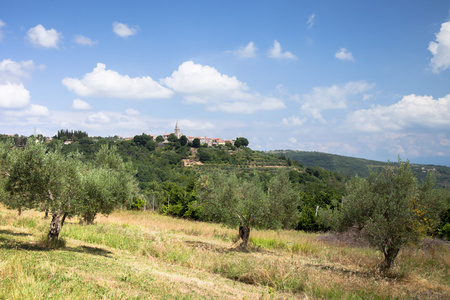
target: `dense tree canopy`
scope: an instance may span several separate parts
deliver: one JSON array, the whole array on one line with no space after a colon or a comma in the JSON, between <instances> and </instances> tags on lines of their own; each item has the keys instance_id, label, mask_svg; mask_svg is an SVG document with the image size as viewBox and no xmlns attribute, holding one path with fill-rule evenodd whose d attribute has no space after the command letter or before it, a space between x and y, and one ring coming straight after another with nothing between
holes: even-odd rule
<instances>
[{"instance_id":1,"label":"dense tree canopy","mask_svg":"<svg viewBox=\"0 0 450 300\"><path fill-rule=\"evenodd\" d=\"M247 147L249 145L249 141L246 138L242 137L237 137L234 143L235 146L239 148L240 147Z\"/></svg>"},{"instance_id":2,"label":"dense tree canopy","mask_svg":"<svg viewBox=\"0 0 450 300\"><path fill-rule=\"evenodd\" d=\"M97 213L109 214L118 204L123 204L137 192L137 186L131 164L126 164L114 149L110 149L107 145L102 147L96 156L96 163L84 163L77 152L66 155L62 154L59 147L53 150L49 150L46 144L35 139L30 139L26 146L20 149L10 147L7 154L2 150L2 172L4 176L2 180L6 192L1 199L8 207L18 209L29 208L49 210L53 216L49 231L49 239L57 239L65 218L71 215L78 215L84 218L88 223L92 223ZM2 145L1 150L9 146Z\"/></svg>"},{"instance_id":3,"label":"dense tree canopy","mask_svg":"<svg viewBox=\"0 0 450 300\"><path fill-rule=\"evenodd\" d=\"M274 229L291 228L297 222L297 206L300 200L298 194L294 191L286 173L282 172L276 173L269 181L266 190L263 184L264 180L256 173L252 174L248 177L244 177L238 178L235 173L229 173L221 171L215 171L211 173L200 177L198 190L199 198L199 204L205 220L223 223L232 226L239 226L240 230L245 230L247 233L246 239L243 239L241 246L246 247L248 242L248 236L251 226Z\"/></svg>"},{"instance_id":4,"label":"dense tree canopy","mask_svg":"<svg viewBox=\"0 0 450 300\"><path fill-rule=\"evenodd\" d=\"M383 271L388 270L394 261L402 246L408 243L417 242L419 237L433 227L439 219L439 214L442 210L442 199L433 189L433 184L431 179L420 186L412 173L408 162L399 161L398 169L388 165L380 173L372 172L366 180L355 176L347 185L347 193L341 205L336 204L334 209L322 210L320 216L321 222L329 225L335 230L342 231L354 226L360 230L364 238L374 247L382 252L385 259L379 268Z\"/></svg>"}]
</instances>

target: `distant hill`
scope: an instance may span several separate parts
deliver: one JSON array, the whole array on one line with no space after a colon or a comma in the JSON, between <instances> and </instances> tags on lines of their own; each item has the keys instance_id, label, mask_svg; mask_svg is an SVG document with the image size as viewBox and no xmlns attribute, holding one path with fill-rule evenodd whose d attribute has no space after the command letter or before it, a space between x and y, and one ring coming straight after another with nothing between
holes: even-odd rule
<instances>
[{"instance_id":1,"label":"distant hill","mask_svg":"<svg viewBox=\"0 0 450 300\"><path fill-rule=\"evenodd\" d=\"M321 167L329 171L336 171L351 176L357 175L361 177L365 177L369 175L370 168L378 168L384 166L388 162L383 162L358 158L318 152L297 151L287 150L278 150L269 152L282 155L291 160L296 161L307 167ZM434 174L437 182L437 186L444 187L450 187L450 167L433 165L411 164L412 169L416 174L419 181L423 181L430 172Z\"/></svg>"}]
</instances>

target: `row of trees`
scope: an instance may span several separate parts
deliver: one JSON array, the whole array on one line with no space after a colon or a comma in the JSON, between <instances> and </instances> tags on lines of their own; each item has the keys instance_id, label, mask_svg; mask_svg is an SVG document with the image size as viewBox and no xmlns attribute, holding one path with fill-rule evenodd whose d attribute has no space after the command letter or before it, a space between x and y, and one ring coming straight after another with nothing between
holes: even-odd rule
<instances>
[{"instance_id":1,"label":"row of trees","mask_svg":"<svg viewBox=\"0 0 450 300\"><path fill-rule=\"evenodd\" d=\"M115 207L122 205L134 198L139 191L131 163L124 163L116 149L105 145L97 152L93 161L84 163L79 153L62 154L59 147L50 151L45 143L30 139L24 148L13 147L7 143L0 143L0 164L1 172L0 181L2 193L0 200L10 208L17 209L20 213L23 208L44 210L52 214L48 235L49 239L57 239L66 218L77 215L87 223L92 223L98 213L107 214L112 212Z\"/></svg>"},{"instance_id":2,"label":"row of trees","mask_svg":"<svg viewBox=\"0 0 450 300\"><path fill-rule=\"evenodd\" d=\"M63 130L58 130L57 134L53 137L56 139L65 140L63 141L70 140L77 140L85 138L88 138L88 134L85 132L78 130L73 130L61 129Z\"/></svg>"}]
</instances>

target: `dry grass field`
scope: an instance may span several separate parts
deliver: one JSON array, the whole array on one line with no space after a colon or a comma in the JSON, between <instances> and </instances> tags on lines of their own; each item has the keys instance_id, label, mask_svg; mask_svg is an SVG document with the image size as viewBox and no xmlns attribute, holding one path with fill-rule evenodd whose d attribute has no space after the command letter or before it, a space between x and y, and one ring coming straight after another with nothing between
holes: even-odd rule
<instances>
[{"instance_id":1,"label":"dry grass field","mask_svg":"<svg viewBox=\"0 0 450 300\"><path fill-rule=\"evenodd\" d=\"M350 236L319 235L295 231L252 231L249 251L238 250L233 243L238 231L218 225L183 220L146 212L117 211L108 217L99 216L94 225L79 225L77 219L70 219L63 228L59 245L48 245L45 236L49 222L41 212L26 211L17 217L17 212L0 207L0 299L450 299L450 246L445 242L426 239L417 247L404 247L391 273L383 276L377 273L377 265L381 258L379 253L362 245Z\"/></svg>"}]
</instances>

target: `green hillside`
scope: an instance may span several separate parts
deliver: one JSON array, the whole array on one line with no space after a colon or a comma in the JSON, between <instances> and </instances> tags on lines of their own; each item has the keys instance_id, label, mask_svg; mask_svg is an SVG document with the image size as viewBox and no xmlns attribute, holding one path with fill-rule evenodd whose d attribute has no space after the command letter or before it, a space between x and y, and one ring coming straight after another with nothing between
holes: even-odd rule
<instances>
[{"instance_id":1,"label":"green hillside","mask_svg":"<svg viewBox=\"0 0 450 300\"><path fill-rule=\"evenodd\" d=\"M282 155L289 159L300 163L306 167L321 167L329 171L335 171L350 176L357 175L361 177L369 176L370 168L377 168L386 165L387 162L383 162L358 158L318 152L297 151L285 150L278 150L269 152ZM437 186L444 187L450 187L450 167L433 165L412 164L411 166L419 181L425 179L427 175L431 173L435 176Z\"/></svg>"}]
</instances>

